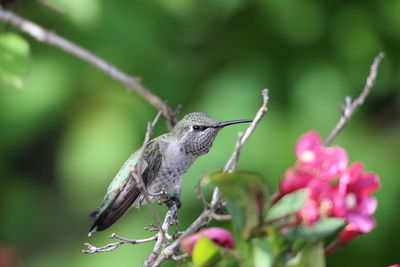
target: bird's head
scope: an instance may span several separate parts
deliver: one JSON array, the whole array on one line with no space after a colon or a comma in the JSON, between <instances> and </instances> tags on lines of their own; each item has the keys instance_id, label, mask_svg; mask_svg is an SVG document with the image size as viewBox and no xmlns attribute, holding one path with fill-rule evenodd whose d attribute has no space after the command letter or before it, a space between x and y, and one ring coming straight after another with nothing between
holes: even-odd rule
<instances>
[{"instance_id":1,"label":"bird's head","mask_svg":"<svg viewBox=\"0 0 400 267\"><path fill-rule=\"evenodd\" d=\"M195 155L200 155L208 153L218 132L226 126L241 123L250 122L253 120L240 120L228 121L222 122L215 120L207 114L198 112L194 112L186 115L177 123L172 132L172 134L178 138L183 145L182 148L185 153L189 153Z\"/></svg>"}]
</instances>

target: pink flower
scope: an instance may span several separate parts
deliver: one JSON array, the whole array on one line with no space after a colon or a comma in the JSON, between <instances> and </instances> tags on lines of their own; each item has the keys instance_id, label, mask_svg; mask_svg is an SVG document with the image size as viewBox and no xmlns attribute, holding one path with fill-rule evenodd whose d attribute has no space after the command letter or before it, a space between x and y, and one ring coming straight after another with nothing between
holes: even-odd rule
<instances>
[{"instance_id":1,"label":"pink flower","mask_svg":"<svg viewBox=\"0 0 400 267\"><path fill-rule=\"evenodd\" d=\"M331 185L327 182L322 180L316 179L312 179L307 185L308 190L309 190L305 205L302 208L297 215L300 220L306 225L310 226L314 224L319 220L321 216L329 216L331 212L332 203L331 199L332 191Z\"/></svg>"},{"instance_id":2,"label":"pink flower","mask_svg":"<svg viewBox=\"0 0 400 267\"><path fill-rule=\"evenodd\" d=\"M212 227L210 228L206 228L201 230L197 233L189 236L182 240L181 244L182 248L190 254L192 254L192 252L195 246L201 235L205 236L208 239L212 241L216 244L224 248L229 249L233 249L234 247L234 241L231 233L228 231L222 228L216 227Z\"/></svg>"},{"instance_id":3,"label":"pink flower","mask_svg":"<svg viewBox=\"0 0 400 267\"><path fill-rule=\"evenodd\" d=\"M332 205L332 187L329 182L304 171L297 167L292 167L287 170L280 185L280 191L275 200L275 202L285 195L304 188L308 189L308 193L305 205L303 207L297 214L297 218L303 223L310 226L317 222L321 216L330 216Z\"/></svg>"},{"instance_id":4,"label":"pink flower","mask_svg":"<svg viewBox=\"0 0 400 267\"><path fill-rule=\"evenodd\" d=\"M363 173L363 165L360 163L355 163L348 168L342 175L337 186L335 187L333 197L333 216L336 217L346 218L350 222L351 228L357 227L357 230L361 233L367 233L375 227L375 221L372 216L377 206L377 202L375 198L370 196L370 194L379 188L380 184L378 176L373 173Z\"/></svg>"},{"instance_id":5,"label":"pink flower","mask_svg":"<svg viewBox=\"0 0 400 267\"><path fill-rule=\"evenodd\" d=\"M349 223L342 231L339 235L339 239L341 242L341 243L345 244L347 243L356 237L362 234L359 229L357 225L353 223Z\"/></svg>"},{"instance_id":6,"label":"pink flower","mask_svg":"<svg viewBox=\"0 0 400 267\"><path fill-rule=\"evenodd\" d=\"M347 153L341 147L326 147L324 146L318 133L314 131L310 131L298 139L295 150L298 160L297 164L286 171L283 179L280 185L280 192L277 198L278 200L285 195L293 192L299 189L308 188L309 192L306 203L302 209L297 215L300 220L307 225L312 225L320 219L320 215L329 216L332 205L332 187L329 182L338 177L346 169L348 161Z\"/></svg>"},{"instance_id":7,"label":"pink flower","mask_svg":"<svg viewBox=\"0 0 400 267\"><path fill-rule=\"evenodd\" d=\"M312 174L305 172L300 169L295 167L290 167L285 173L280 185L280 193L281 197L284 195L288 194L300 189L307 187L308 183L314 179L314 177Z\"/></svg>"},{"instance_id":8,"label":"pink flower","mask_svg":"<svg viewBox=\"0 0 400 267\"><path fill-rule=\"evenodd\" d=\"M332 216L342 218L346 218L349 223L342 231L339 235L337 239L330 244L327 249L327 253L331 253L344 246L353 239L360 235L368 233L374 228L376 223L372 215L376 209L377 205L377 200L369 195L380 187L379 177L373 173L363 173L363 165L360 163L355 163L348 168L340 177L338 185L334 188L333 195L333 203Z\"/></svg>"},{"instance_id":9,"label":"pink flower","mask_svg":"<svg viewBox=\"0 0 400 267\"><path fill-rule=\"evenodd\" d=\"M280 191L274 202L286 195L303 188L308 189L308 194L304 205L301 210L296 213L297 221L312 227L321 217L337 217L346 219L349 222L336 239L331 244L327 249L328 254L344 246L351 240L360 235L367 233L373 229L376 223L372 215L376 209L377 205L377 200L370 195L379 188L380 184L377 174L363 172L363 165L360 163L356 163L347 168L348 158L346 151L342 148L338 147L326 147L324 146L318 133L314 131L310 131L301 137L298 141L295 149L298 160L296 165L289 168L285 173L282 181L280 185Z\"/></svg>"},{"instance_id":10,"label":"pink flower","mask_svg":"<svg viewBox=\"0 0 400 267\"><path fill-rule=\"evenodd\" d=\"M342 148L336 146L328 147L324 146L319 135L316 131L311 131L300 137L296 145L295 152L298 159L299 166L302 170L313 174L313 175L322 179L330 181L336 177L347 167L348 161L348 157L346 151Z\"/></svg>"}]
</instances>

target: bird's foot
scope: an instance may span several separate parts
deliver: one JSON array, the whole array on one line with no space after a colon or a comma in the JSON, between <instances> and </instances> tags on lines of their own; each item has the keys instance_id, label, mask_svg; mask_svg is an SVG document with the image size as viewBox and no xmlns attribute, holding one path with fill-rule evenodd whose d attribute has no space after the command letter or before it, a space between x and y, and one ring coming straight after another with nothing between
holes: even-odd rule
<instances>
[{"instance_id":1,"label":"bird's foot","mask_svg":"<svg viewBox=\"0 0 400 267\"><path fill-rule=\"evenodd\" d=\"M160 204L164 204L169 208L173 206L174 204L179 209L182 205L179 196L179 194L175 193L172 195L168 194L165 190L162 190L162 191L154 193L149 193L150 196L157 197L159 198L158 203Z\"/></svg>"},{"instance_id":2,"label":"bird's foot","mask_svg":"<svg viewBox=\"0 0 400 267\"><path fill-rule=\"evenodd\" d=\"M175 195L171 195L167 194L168 197L163 201L160 203L166 204L167 207L170 208L174 205L179 209L182 205L180 198L174 194Z\"/></svg>"}]
</instances>

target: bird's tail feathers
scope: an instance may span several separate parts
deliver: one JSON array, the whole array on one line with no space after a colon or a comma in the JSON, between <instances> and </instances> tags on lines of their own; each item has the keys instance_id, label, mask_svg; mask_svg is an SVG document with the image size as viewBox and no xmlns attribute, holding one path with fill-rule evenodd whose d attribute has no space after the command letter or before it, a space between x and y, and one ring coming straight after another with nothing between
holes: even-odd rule
<instances>
[{"instance_id":1,"label":"bird's tail feathers","mask_svg":"<svg viewBox=\"0 0 400 267\"><path fill-rule=\"evenodd\" d=\"M100 211L100 207L98 208L97 208L92 212L89 214L90 218L95 219L99 216Z\"/></svg>"}]
</instances>

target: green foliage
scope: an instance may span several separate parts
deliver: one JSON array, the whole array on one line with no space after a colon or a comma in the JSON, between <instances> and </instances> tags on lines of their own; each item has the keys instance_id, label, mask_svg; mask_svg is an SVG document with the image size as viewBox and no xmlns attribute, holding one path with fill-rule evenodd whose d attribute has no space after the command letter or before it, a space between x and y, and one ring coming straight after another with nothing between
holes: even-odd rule
<instances>
[{"instance_id":1,"label":"green foliage","mask_svg":"<svg viewBox=\"0 0 400 267\"><path fill-rule=\"evenodd\" d=\"M30 51L29 44L19 35L12 33L0 33L0 82L6 86L12 87L20 90L23 88L25 77L27 74L27 70Z\"/></svg>"},{"instance_id":2,"label":"green foliage","mask_svg":"<svg viewBox=\"0 0 400 267\"><path fill-rule=\"evenodd\" d=\"M253 249L254 256L253 257L254 262L253 263L255 267L268 267L273 266L274 260L274 255L272 249L272 247L268 239L264 238L262 239L256 239L252 241Z\"/></svg>"},{"instance_id":3,"label":"green foliage","mask_svg":"<svg viewBox=\"0 0 400 267\"><path fill-rule=\"evenodd\" d=\"M267 214L267 220L270 221L276 220L293 214L301 209L305 203L308 192L308 189L301 189L303 190L298 190L291 194L286 195L279 200L278 202L273 205L272 205Z\"/></svg>"},{"instance_id":4,"label":"green foliage","mask_svg":"<svg viewBox=\"0 0 400 267\"><path fill-rule=\"evenodd\" d=\"M322 240L321 242L307 243L300 252L297 257L294 258L282 265L280 266L303 267L325 267L326 265L325 263L324 248Z\"/></svg>"},{"instance_id":5,"label":"green foliage","mask_svg":"<svg viewBox=\"0 0 400 267\"><path fill-rule=\"evenodd\" d=\"M268 205L269 193L267 184L264 178L258 174L250 172L241 172L239 171L231 173L217 172L212 174L207 177L210 182L219 187L221 191L231 204L228 207L229 211L232 212L236 229L242 234L245 241L254 235L259 235L263 225L265 206Z\"/></svg>"},{"instance_id":6,"label":"green foliage","mask_svg":"<svg viewBox=\"0 0 400 267\"><path fill-rule=\"evenodd\" d=\"M227 210L232 216L232 226L238 233L236 240L239 248L235 251L240 254L239 258L245 259L243 265L266 266L273 266L279 263L283 266L296 266L300 267L313 266L318 267L325 266L325 259L323 251L323 239L339 230L345 223L344 219L334 218L323 218L312 226L306 226L298 223L294 226L289 226L295 218L294 214L304 206L308 193L307 189L298 190L283 197L271 206L267 184L261 175L250 172L240 171L231 173L216 172L206 176L206 180L219 187L227 201ZM207 252L212 248L205 247L204 251L215 256L202 256L205 261L210 257L215 261L219 260L216 252ZM193 256L193 261L197 264Z\"/></svg>"},{"instance_id":7,"label":"green foliage","mask_svg":"<svg viewBox=\"0 0 400 267\"><path fill-rule=\"evenodd\" d=\"M320 240L336 232L345 225L345 220L340 218L321 218L316 224L311 227L305 226L300 226L292 228L290 230L285 236L286 238L294 240L298 239L302 239L311 241Z\"/></svg>"},{"instance_id":8,"label":"green foliage","mask_svg":"<svg viewBox=\"0 0 400 267\"><path fill-rule=\"evenodd\" d=\"M192 255L193 262L196 266L201 267L210 266L214 264L220 260L221 258L222 248L221 248L205 237L201 235L195 246L193 250L193 257Z\"/></svg>"}]
</instances>

